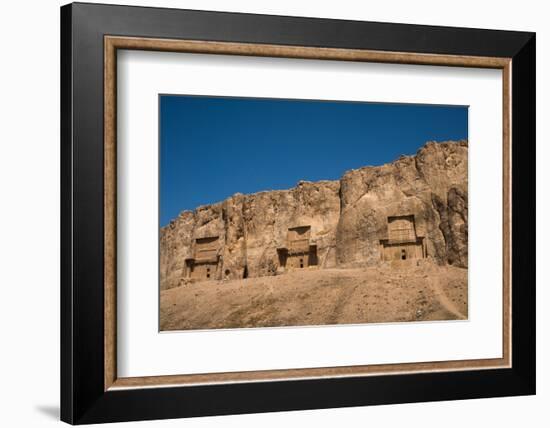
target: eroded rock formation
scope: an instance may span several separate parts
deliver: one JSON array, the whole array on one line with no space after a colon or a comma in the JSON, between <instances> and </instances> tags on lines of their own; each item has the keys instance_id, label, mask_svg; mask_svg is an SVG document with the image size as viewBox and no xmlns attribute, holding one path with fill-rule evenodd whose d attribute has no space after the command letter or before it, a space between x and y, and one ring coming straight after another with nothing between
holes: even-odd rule
<instances>
[{"instance_id":1,"label":"eroded rock formation","mask_svg":"<svg viewBox=\"0 0 550 428\"><path fill-rule=\"evenodd\" d=\"M439 263L468 267L468 212L467 141L438 143L431 142L420 148L415 156L403 156L394 162L380 166L369 166L346 172L340 180L312 182L300 181L296 187L288 190L267 191L249 195L236 194L219 203L198 207L194 212L184 211L160 232L160 267L161 289L174 288L197 275L214 279L233 279L274 275L290 266L297 267L315 265L320 268L372 266L389 259L428 257Z\"/></svg>"}]
</instances>

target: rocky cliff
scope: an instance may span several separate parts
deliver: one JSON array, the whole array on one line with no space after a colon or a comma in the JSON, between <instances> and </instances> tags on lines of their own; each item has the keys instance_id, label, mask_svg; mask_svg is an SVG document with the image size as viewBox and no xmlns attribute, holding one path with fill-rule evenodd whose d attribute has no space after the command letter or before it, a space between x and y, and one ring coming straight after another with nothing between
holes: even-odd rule
<instances>
[{"instance_id":1,"label":"rocky cliff","mask_svg":"<svg viewBox=\"0 0 550 428\"><path fill-rule=\"evenodd\" d=\"M295 189L270 191L248 195L236 194L219 203L199 207L193 211L184 211L160 232L160 273L161 289L173 288L185 282L186 270L185 261L194 257L194 244L198 238L218 237L218 263L215 277L231 279L275 275L280 269L279 249L287 246L288 229L303 226L310 226L310 242L316 247L316 263L319 268L372 266L381 262L383 248L381 242L388 239L388 220L400 215L413 218L416 235L422 239L423 255L439 263L468 267L468 145L466 141L440 143L430 142L418 150L416 156L403 156L394 162L380 166L369 166L346 172L339 181L299 182Z\"/></svg>"}]
</instances>

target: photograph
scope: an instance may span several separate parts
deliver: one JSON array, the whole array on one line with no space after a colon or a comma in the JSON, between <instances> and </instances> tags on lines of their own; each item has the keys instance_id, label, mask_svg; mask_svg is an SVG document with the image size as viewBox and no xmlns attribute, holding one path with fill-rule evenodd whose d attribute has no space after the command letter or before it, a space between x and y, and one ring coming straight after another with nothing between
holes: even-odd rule
<instances>
[{"instance_id":1,"label":"photograph","mask_svg":"<svg viewBox=\"0 0 550 428\"><path fill-rule=\"evenodd\" d=\"M159 94L159 298L161 331L341 325L349 324L468 320L468 106L319 100Z\"/></svg>"}]
</instances>

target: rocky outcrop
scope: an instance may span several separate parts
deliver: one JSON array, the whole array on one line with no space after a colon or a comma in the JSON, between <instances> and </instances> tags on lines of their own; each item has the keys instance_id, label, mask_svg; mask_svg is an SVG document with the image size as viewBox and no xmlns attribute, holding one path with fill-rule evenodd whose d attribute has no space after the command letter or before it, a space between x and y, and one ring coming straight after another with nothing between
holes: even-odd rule
<instances>
[{"instance_id":1,"label":"rocky outcrop","mask_svg":"<svg viewBox=\"0 0 550 428\"><path fill-rule=\"evenodd\" d=\"M261 192L249 195L236 194L219 203L198 207L194 212L184 211L160 232L160 269L161 289L173 288L185 282L185 261L193 257L194 244L198 238L218 237L219 257L215 277L232 279L273 275L280 271L281 260L277 250L286 246L288 230L295 227L310 226L310 243L316 247L316 263L321 268L371 266L378 264L382 259L381 241L388 238L388 219L397 216L413 216L416 233L422 239L425 256L439 263L468 267L468 196L467 159L468 145L466 141L437 143L431 142L420 148L415 156L403 156L394 162L380 166L362 168L346 172L340 180L312 182L301 181L294 189Z\"/></svg>"}]
</instances>

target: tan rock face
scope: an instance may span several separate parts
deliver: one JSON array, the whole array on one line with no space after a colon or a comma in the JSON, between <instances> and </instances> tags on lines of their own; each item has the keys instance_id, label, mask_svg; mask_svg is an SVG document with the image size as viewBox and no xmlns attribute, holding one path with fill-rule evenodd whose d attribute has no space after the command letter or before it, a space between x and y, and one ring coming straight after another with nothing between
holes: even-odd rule
<instances>
[{"instance_id":1,"label":"tan rock face","mask_svg":"<svg viewBox=\"0 0 550 428\"><path fill-rule=\"evenodd\" d=\"M183 212L167 226L160 230L160 273L161 289L173 288L185 282L190 268L188 264L190 259L197 260L196 239L218 236L218 260L212 269L212 279L234 279L275 275L283 269L282 249L288 248L289 229L309 225L309 243L315 254L315 263L320 268L373 266L382 262L385 252L395 249L383 246L392 244L392 237L388 235L388 224L393 218L412 217L411 228L419 239L417 253L434 260L438 263L466 267L468 263L468 213L467 142L426 143L414 156L404 156L392 163L375 167L366 167L346 172L339 181L300 182L294 189L262 192L250 195L236 194L222 202L200 207L192 212Z\"/></svg>"}]
</instances>

